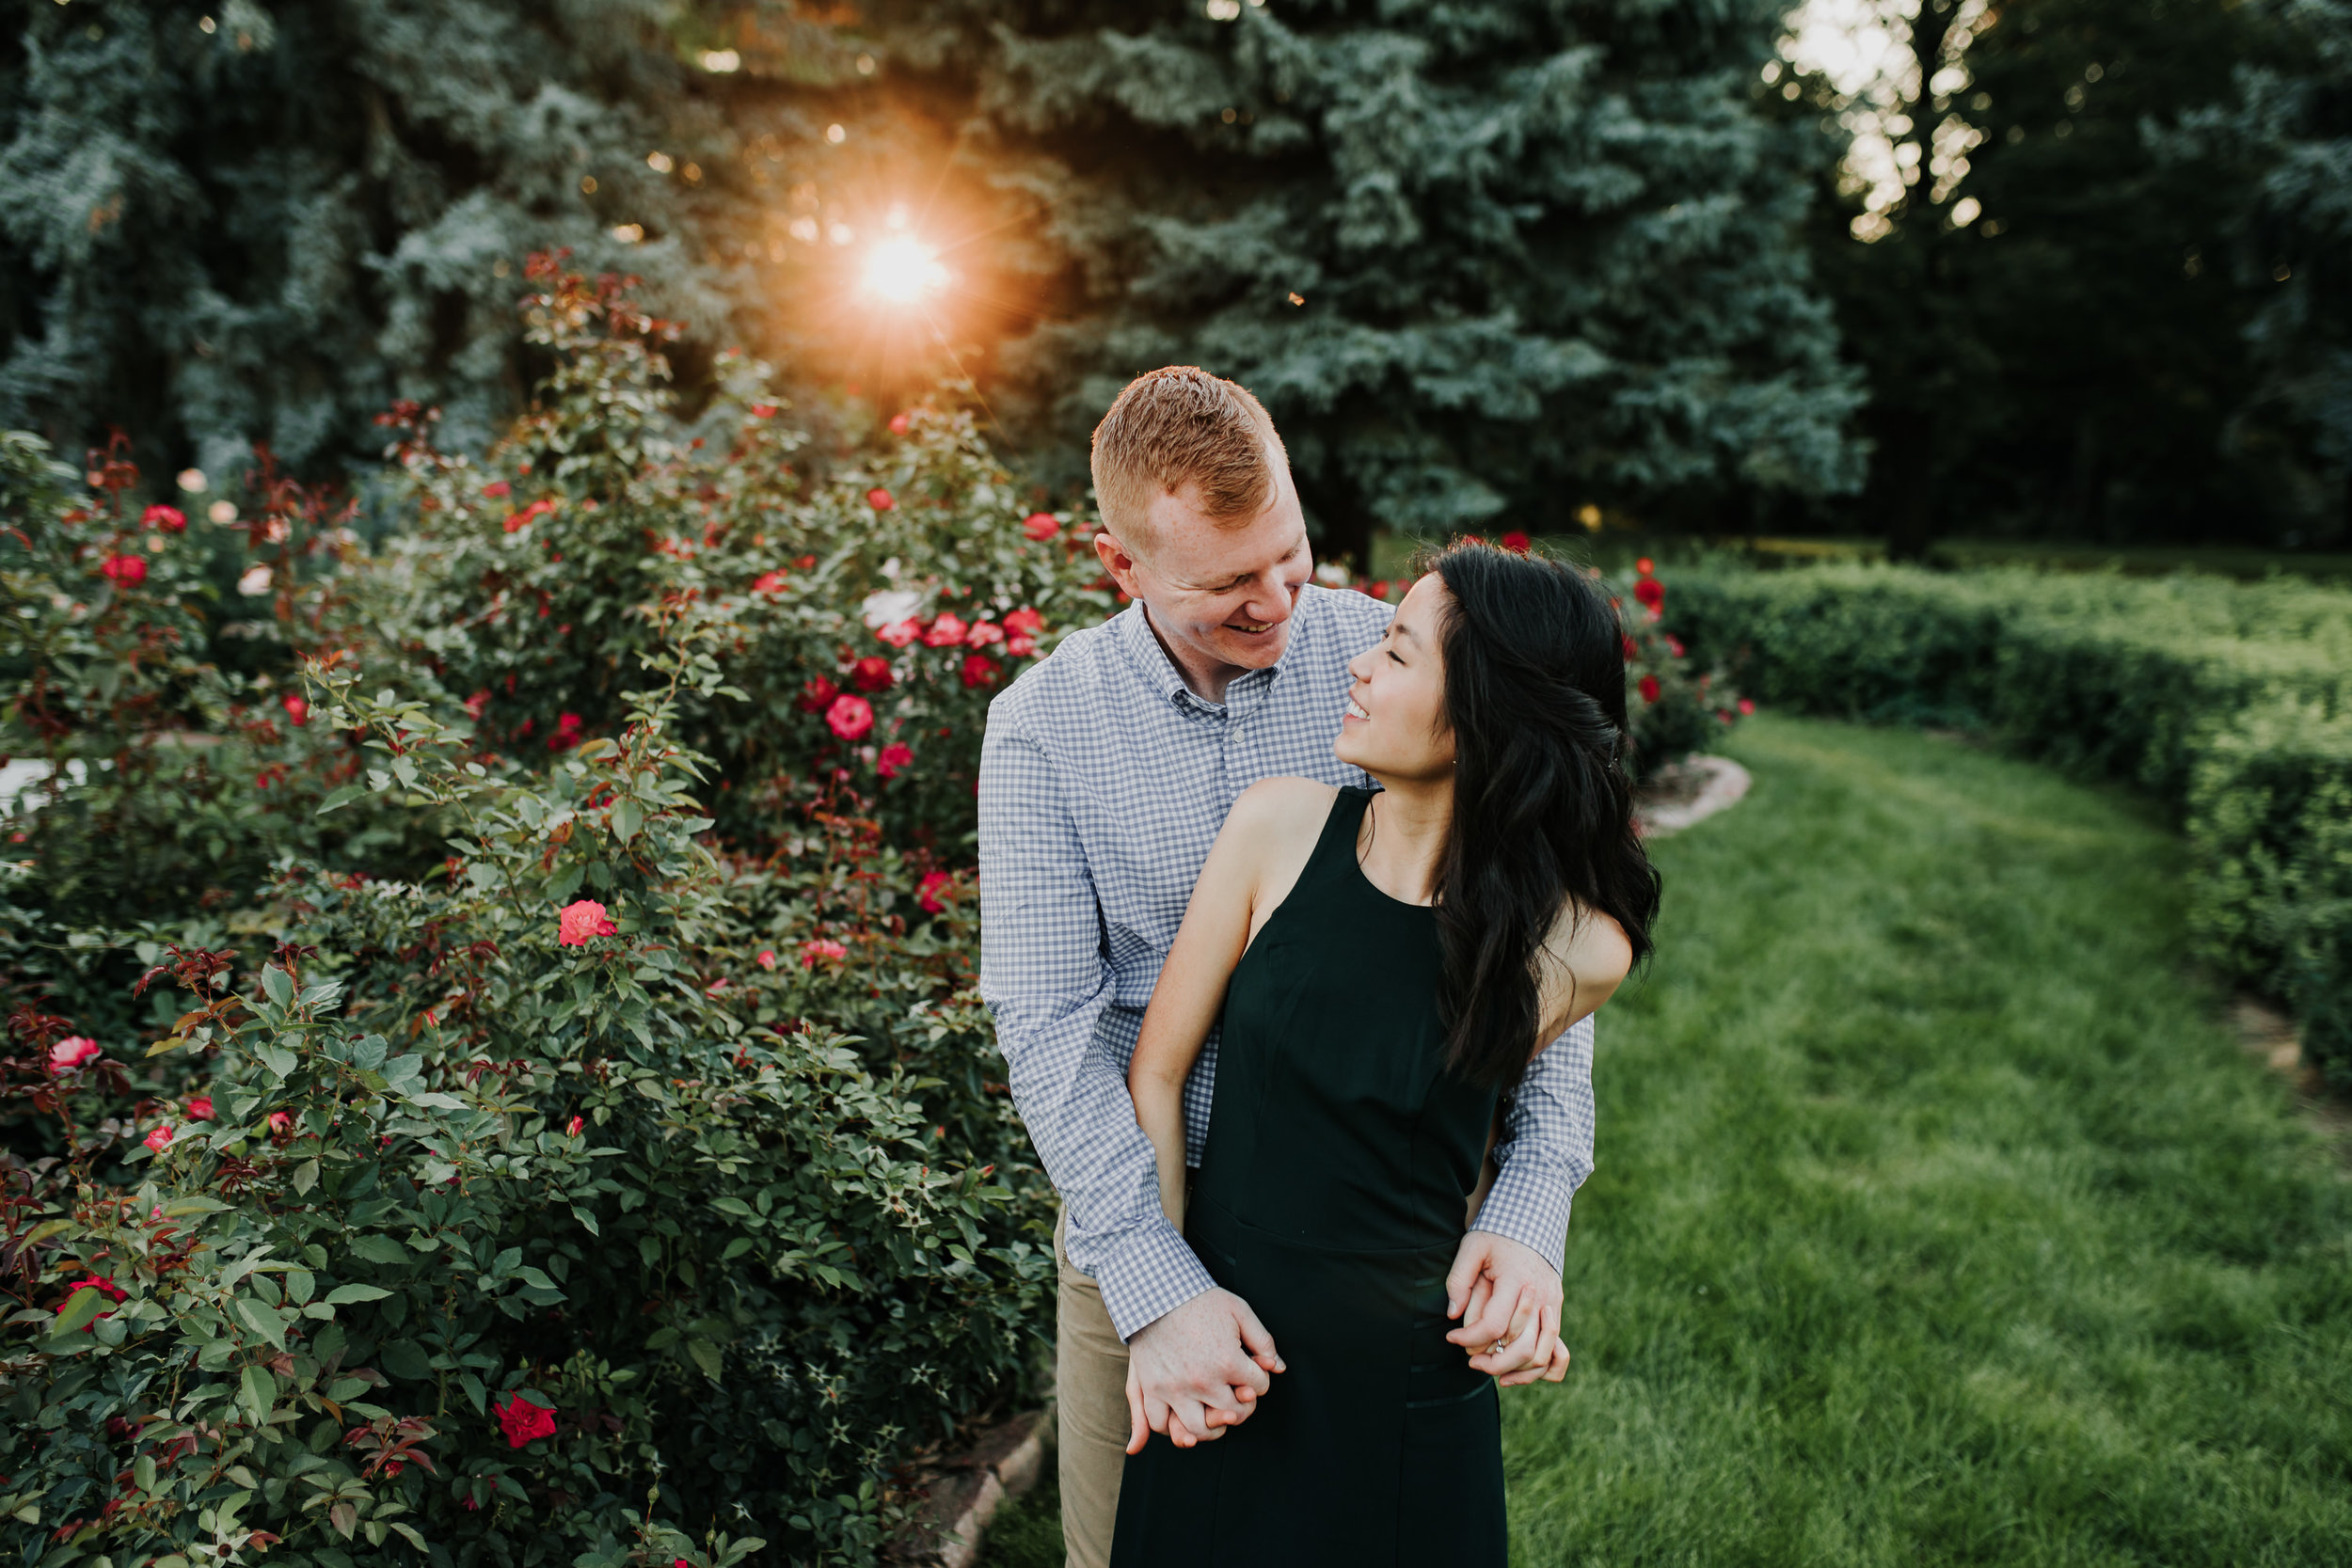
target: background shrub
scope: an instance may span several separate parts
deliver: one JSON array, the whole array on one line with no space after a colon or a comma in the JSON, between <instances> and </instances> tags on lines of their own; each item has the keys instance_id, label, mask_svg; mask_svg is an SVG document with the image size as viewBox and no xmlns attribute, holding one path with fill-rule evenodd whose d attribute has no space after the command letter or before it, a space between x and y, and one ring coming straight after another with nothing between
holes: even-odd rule
<instances>
[{"instance_id":1,"label":"background shrub","mask_svg":"<svg viewBox=\"0 0 2352 1568\"><path fill-rule=\"evenodd\" d=\"M1677 577L1668 622L1701 657L1729 662L1762 699L1862 720L1980 727L2020 752L2086 774L2123 779L2148 790L2184 819L2192 850L2193 924L2203 952L2226 970L2289 1001L2301 1022L2307 1054L2340 1085L2352 1085L2352 847L2345 825L2352 788L2352 595L2283 577L2250 584L2186 574L2162 579L2000 570L1946 573L1852 563L1767 573L1721 564Z\"/></svg>"}]
</instances>

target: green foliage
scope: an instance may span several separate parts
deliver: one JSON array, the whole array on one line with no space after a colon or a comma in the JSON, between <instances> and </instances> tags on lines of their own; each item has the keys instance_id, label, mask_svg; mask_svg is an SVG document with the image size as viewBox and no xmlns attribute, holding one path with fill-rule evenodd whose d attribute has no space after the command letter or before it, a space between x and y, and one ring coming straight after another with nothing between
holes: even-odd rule
<instances>
[{"instance_id":1,"label":"green foliage","mask_svg":"<svg viewBox=\"0 0 2352 1568\"><path fill-rule=\"evenodd\" d=\"M965 3L906 8L878 34L930 96L974 105L992 135L990 180L1036 198L1035 228L1005 246L1054 307L1048 323L1004 347L1008 399L1055 478L1081 473L1087 432L1128 375L1159 363L1196 362L1251 387L1274 413L1326 543L1365 563L1374 523L1443 532L1500 514L1534 532L1595 499L1705 515L1733 494L1841 489L1859 473L1843 424L1858 401L1796 231L1807 197L1810 134L1773 128L1748 112L1740 86L1770 54L1784 7L1754 0L1665 8L1641 0L1352 8L1323 5L1152 8Z\"/></svg>"},{"instance_id":2,"label":"green foliage","mask_svg":"<svg viewBox=\"0 0 2352 1568\"><path fill-rule=\"evenodd\" d=\"M972 980L977 935L967 858L973 755L987 694L1069 623L1108 608L1057 518L1027 515L961 415L927 408L817 483L788 471L805 441L746 360L691 428L671 410L660 324L615 293L534 260L530 330L557 367L530 412L481 465L428 444L429 411L404 407L391 495L410 523L375 557L307 491L245 531L270 568L272 617L235 638L209 620L203 524L167 537L138 581L101 567L144 538L114 487L79 499L29 439L9 444L9 527L32 562L14 589L8 731L62 764L14 816L25 838L0 897L0 974L14 1009L0 1217L15 1312L0 1355L5 1527L42 1561L354 1561L729 1564L762 1543L790 1562L872 1562L905 1523L913 1462L1021 1390L1050 1273L1050 1192L1027 1157ZM237 856L126 902L111 887L153 851L220 842ZM206 656L262 648L246 670Z\"/></svg>"},{"instance_id":3,"label":"green foliage","mask_svg":"<svg viewBox=\"0 0 2352 1568\"><path fill-rule=\"evenodd\" d=\"M1857 187L1823 206L1815 246L1844 339L1872 389L1862 425L1876 448L1869 483L1849 520L1915 556L1939 534L2000 534L2149 543L2183 539L2313 542L2341 528L2340 503L2257 394L2242 330L2274 283L2232 261L2233 213L2263 165L2210 148L2199 155L2160 155L2149 130L2230 96L2232 68L2276 46L2252 8L2226 0L2010 0L1995 7L1921 3L1907 26L1912 55L1878 103L1850 101L1826 81L1805 81L1789 116L1867 115L1894 131L1883 148L1917 171L1893 206Z\"/></svg>"},{"instance_id":4,"label":"green foliage","mask_svg":"<svg viewBox=\"0 0 2352 1568\"><path fill-rule=\"evenodd\" d=\"M2208 957L2294 1003L2312 1059L2351 1082L2352 862L2340 822L2352 768L2344 724L2352 714L2352 595L2282 578L2248 585L2184 574L2161 580L2010 569L1945 574L1869 565L1831 565L1775 573L1720 568L1679 576L1669 621L1703 657L1728 661L1761 700L1857 719L1986 728L2017 751L2081 772L2133 782L2185 818L2193 852L2191 923Z\"/></svg>"}]
</instances>

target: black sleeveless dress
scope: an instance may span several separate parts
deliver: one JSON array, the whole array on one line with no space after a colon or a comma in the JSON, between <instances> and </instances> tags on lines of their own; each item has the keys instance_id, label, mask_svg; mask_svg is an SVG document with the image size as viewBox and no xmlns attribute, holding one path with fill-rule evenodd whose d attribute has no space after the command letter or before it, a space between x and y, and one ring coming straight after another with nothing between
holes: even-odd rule
<instances>
[{"instance_id":1,"label":"black sleeveless dress","mask_svg":"<svg viewBox=\"0 0 2352 1568\"><path fill-rule=\"evenodd\" d=\"M1245 1423L1188 1450L1155 1433L1125 1465L1112 1555L1113 1568L1333 1564L1503 1565L1508 1559L1496 1386L1447 1340L1444 1281L1465 1229L1465 1207L1478 1177L1497 1095L1446 1072L1437 1007L1439 953L1433 911L1388 897L1363 876L1356 847L1369 791L1342 789L1298 883L1248 946L1228 987L1208 1139L1187 1207L1186 1237L1211 1274L1257 1311L1288 1366Z\"/></svg>"}]
</instances>

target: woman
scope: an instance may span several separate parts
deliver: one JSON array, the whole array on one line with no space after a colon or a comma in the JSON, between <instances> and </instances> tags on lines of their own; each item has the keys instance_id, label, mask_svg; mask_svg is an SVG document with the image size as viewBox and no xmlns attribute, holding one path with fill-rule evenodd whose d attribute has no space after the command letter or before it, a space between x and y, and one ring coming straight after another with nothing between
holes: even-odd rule
<instances>
[{"instance_id":1,"label":"woman","mask_svg":"<svg viewBox=\"0 0 2352 1568\"><path fill-rule=\"evenodd\" d=\"M1576 570L1476 545L1446 550L1406 595L1383 641L1348 666L1354 682L1335 752L1381 784L1378 794L1289 778L1262 782L1238 800L1205 865L1147 1012L1129 1073L1138 1122L1156 1148L1162 1203L1213 1275L1255 1308L1284 1357L1271 1391L1214 1444L1183 1431L1137 1443L1126 1464L1113 1552L1114 1568L1167 1564L1504 1564L1506 1546L1497 1394L1446 1335L1444 1275L1486 1187L1501 1100L1545 1044L1599 1006L1646 950L1659 886L1632 829L1625 745L1623 634L1610 599ZM1182 1086L1221 1010L1223 1026L1206 1154L1187 1196Z\"/></svg>"}]
</instances>

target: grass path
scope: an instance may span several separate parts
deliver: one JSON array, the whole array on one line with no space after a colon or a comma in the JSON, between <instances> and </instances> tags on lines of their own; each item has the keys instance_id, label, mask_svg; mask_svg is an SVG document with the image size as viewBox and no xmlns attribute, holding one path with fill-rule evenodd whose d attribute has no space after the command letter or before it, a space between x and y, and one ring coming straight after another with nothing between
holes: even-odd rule
<instances>
[{"instance_id":1,"label":"grass path","mask_svg":"<svg viewBox=\"0 0 2352 1568\"><path fill-rule=\"evenodd\" d=\"M1764 716L1727 747L1756 777L1746 804L1655 847L1669 888L1659 964L1601 1020L1599 1168L1580 1197L1567 1259L1569 1379L1504 1401L1518 1564L2321 1564L2352 1560L2352 1181L2291 1114L2286 1091L2235 1048L2183 959L2180 843L2133 801L1932 736ZM989 1560L1001 1567L1059 1560L1049 1520L1029 1510Z\"/></svg>"}]
</instances>

